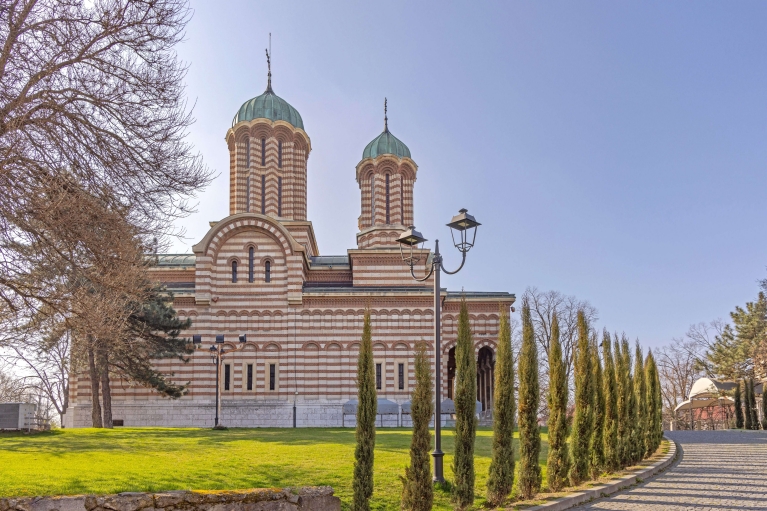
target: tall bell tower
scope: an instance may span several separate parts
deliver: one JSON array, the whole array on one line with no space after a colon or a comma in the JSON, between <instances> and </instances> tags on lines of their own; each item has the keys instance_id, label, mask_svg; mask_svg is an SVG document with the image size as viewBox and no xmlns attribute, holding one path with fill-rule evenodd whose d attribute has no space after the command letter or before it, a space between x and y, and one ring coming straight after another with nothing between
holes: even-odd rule
<instances>
[{"instance_id":1,"label":"tall bell tower","mask_svg":"<svg viewBox=\"0 0 767 511\"><path fill-rule=\"evenodd\" d=\"M230 154L230 214L247 212L267 215L283 221L305 221L307 217L307 162L311 147L310 139L304 130L302 118L296 109L273 92L271 79L270 56L267 49L267 60L269 67L267 88L264 93L245 102L238 111L226 136Z\"/></svg>"},{"instance_id":2,"label":"tall bell tower","mask_svg":"<svg viewBox=\"0 0 767 511\"><path fill-rule=\"evenodd\" d=\"M395 240L403 230L414 223L413 212L413 189L416 178L417 164L412 160L409 148L391 133L388 128L387 101L385 101L384 131L366 146L361 160L356 168L356 177L361 193L361 214L358 220L357 244L359 249L398 246Z\"/></svg>"}]
</instances>

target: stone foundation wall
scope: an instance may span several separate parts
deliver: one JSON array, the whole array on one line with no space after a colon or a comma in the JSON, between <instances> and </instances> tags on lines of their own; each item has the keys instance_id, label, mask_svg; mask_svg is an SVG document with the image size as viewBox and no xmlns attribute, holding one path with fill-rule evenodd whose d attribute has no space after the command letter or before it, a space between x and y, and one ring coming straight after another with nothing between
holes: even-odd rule
<instances>
[{"instance_id":1,"label":"stone foundation wall","mask_svg":"<svg viewBox=\"0 0 767 511\"><path fill-rule=\"evenodd\" d=\"M130 427L148 426L169 427L214 427L214 402L155 400L124 403L113 402L113 419L123 420L123 426ZM221 424L227 427L280 427L284 428L293 426L293 403L285 401L239 401L233 402L222 402ZM343 415L343 403L330 401L304 401L297 403L296 418L296 427L340 427L355 428L357 418L353 415ZM91 406L76 405L70 407L65 418L65 427L91 427ZM376 416L376 427L413 427L409 414ZM444 414L442 424L447 425L451 423L451 417Z\"/></svg>"},{"instance_id":2,"label":"stone foundation wall","mask_svg":"<svg viewBox=\"0 0 767 511\"><path fill-rule=\"evenodd\" d=\"M130 492L113 495L90 495L51 497L37 497L6 499L0 499L0 511L341 511L341 500L334 496L332 487L315 487L276 489L260 489L210 492L200 491L174 491L159 493L150 493Z\"/></svg>"}]
</instances>

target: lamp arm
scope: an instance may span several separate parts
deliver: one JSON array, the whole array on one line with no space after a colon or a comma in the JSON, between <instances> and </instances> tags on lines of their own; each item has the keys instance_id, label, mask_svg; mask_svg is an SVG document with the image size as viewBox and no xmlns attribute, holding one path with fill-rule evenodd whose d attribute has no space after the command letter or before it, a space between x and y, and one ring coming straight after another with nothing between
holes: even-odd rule
<instances>
[{"instance_id":1,"label":"lamp arm","mask_svg":"<svg viewBox=\"0 0 767 511\"><path fill-rule=\"evenodd\" d=\"M455 270L451 272L451 271L446 270L444 266L440 260L440 264L439 262L441 268L443 272L450 275L458 273L461 270L465 263L466 259L466 252L462 252L462 261L459 267Z\"/></svg>"},{"instance_id":2,"label":"lamp arm","mask_svg":"<svg viewBox=\"0 0 767 511\"><path fill-rule=\"evenodd\" d=\"M421 278L420 279L415 276L414 271L414 267L411 263L410 268L410 270L412 278L418 282L422 282L428 280L433 274L435 265L433 264L431 265L431 269L425 277Z\"/></svg>"}]
</instances>

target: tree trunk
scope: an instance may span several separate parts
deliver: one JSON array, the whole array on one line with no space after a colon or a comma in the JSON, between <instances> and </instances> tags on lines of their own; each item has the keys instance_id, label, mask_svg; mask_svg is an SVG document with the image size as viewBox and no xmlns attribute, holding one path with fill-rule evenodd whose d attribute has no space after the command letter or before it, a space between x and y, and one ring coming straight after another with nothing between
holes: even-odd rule
<instances>
[{"instance_id":1,"label":"tree trunk","mask_svg":"<svg viewBox=\"0 0 767 511\"><path fill-rule=\"evenodd\" d=\"M113 428L111 394L111 389L109 375L109 363L106 349L102 346L98 348L98 366L100 375L102 398L103 420L103 427L111 429Z\"/></svg>"},{"instance_id":2,"label":"tree trunk","mask_svg":"<svg viewBox=\"0 0 767 511\"><path fill-rule=\"evenodd\" d=\"M97 428L101 428L103 427L99 397L99 376L97 370L93 349L90 345L87 350L88 354L89 374L91 385L92 417L92 427Z\"/></svg>"}]
</instances>

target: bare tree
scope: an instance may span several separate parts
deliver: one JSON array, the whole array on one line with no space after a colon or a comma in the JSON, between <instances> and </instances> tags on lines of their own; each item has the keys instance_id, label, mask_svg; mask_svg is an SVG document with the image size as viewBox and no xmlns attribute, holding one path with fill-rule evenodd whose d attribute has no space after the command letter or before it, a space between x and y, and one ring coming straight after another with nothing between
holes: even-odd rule
<instances>
[{"instance_id":1,"label":"bare tree","mask_svg":"<svg viewBox=\"0 0 767 511\"><path fill-rule=\"evenodd\" d=\"M545 421L548 415L547 395L549 386L548 381L548 356L551 339L551 324L554 313L557 314L560 327L560 337L561 347L565 364L565 372L570 389L573 388L574 347L577 340L577 317L579 309L583 311L589 325L593 325L598 319L598 312L588 301L579 299L571 295L565 295L561 292L552 290L544 292L534 287L528 287L524 293L524 297L530 305L536 341L539 347L540 379L541 401L539 409L539 414Z\"/></svg>"},{"instance_id":2,"label":"bare tree","mask_svg":"<svg viewBox=\"0 0 767 511\"><path fill-rule=\"evenodd\" d=\"M676 407L687 398L694 382L704 374L697 361L702 357L705 348L701 343L701 338L686 338L675 338L667 345L654 352L660 378L663 407L664 420L669 421L674 418ZM699 330L694 331L691 326L691 332L695 335Z\"/></svg>"},{"instance_id":3,"label":"bare tree","mask_svg":"<svg viewBox=\"0 0 767 511\"><path fill-rule=\"evenodd\" d=\"M110 236L91 237L88 230L103 220L96 212L107 211L127 222L144 241L170 233L171 220L190 211L186 200L208 182L210 174L186 140L187 130L193 120L185 104L183 80L187 68L178 60L174 47L181 39L191 12L185 0L102 0L94 2L75 0L18 0L4 2L0 8L0 221L0 301L15 310L46 305L65 312L69 297L62 298L61 287L83 278L76 271L108 263L121 253L109 245ZM88 277L95 285L108 289L112 283L93 270ZM89 199L82 203L70 202L78 194ZM43 281L32 277L33 271L44 275Z\"/></svg>"},{"instance_id":4,"label":"bare tree","mask_svg":"<svg viewBox=\"0 0 767 511\"><path fill-rule=\"evenodd\" d=\"M0 402L25 402L29 400L30 390L24 379L17 376L8 366L0 367Z\"/></svg>"},{"instance_id":5,"label":"bare tree","mask_svg":"<svg viewBox=\"0 0 767 511\"><path fill-rule=\"evenodd\" d=\"M4 343L7 349L0 357L16 367L28 387L36 393L40 412L45 409L50 408L58 414L60 424L64 426L64 416L69 406L69 377L72 360L71 353L71 332L66 329L63 322L52 324L27 326L27 328L14 330L13 341Z\"/></svg>"}]
</instances>

